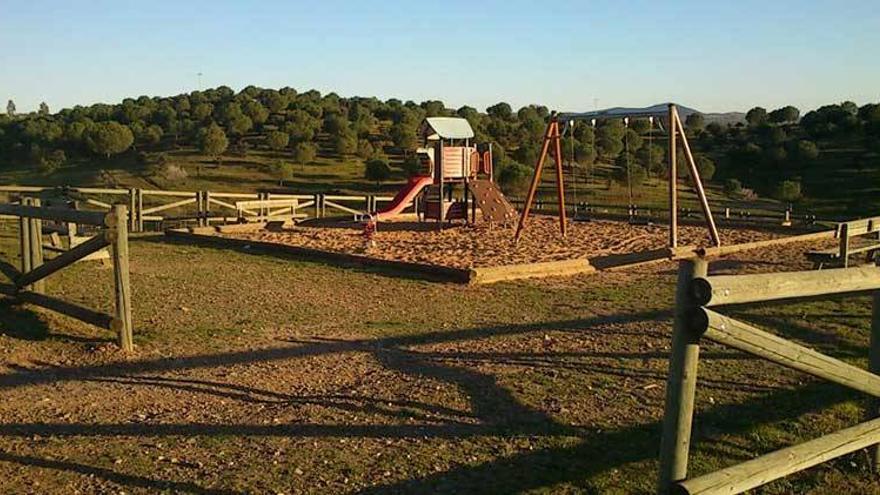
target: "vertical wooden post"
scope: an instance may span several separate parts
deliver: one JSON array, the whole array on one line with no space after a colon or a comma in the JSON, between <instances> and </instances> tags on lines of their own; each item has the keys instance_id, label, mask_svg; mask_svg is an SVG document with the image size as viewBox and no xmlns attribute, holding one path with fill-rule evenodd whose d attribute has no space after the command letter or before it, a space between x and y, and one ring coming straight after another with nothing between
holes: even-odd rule
<instances>
[{"instance_id":1,"label":"vertical wooden post","mask_svg":"<svg viewBox=\"0 0 880 495\"><path fill-rule=\"evenodd\" d=\"M107 234L111 243L111 252L114 270L115 288L115 316L111 325L113 330L117 332L119 346L126 352L133 351L130 278L129 271L129 252L127 222L127 210L125 205L114 205L112 212L106 216L105 223L108 228Z\"/></svg>"},{"instance_id":2,"label":"vertical wooden post","mask_svg":"<svg viewBox=\"0 0 880 495\"><path fill-rule=\"evenodd\" d=\"M133 213L136 218L136 231L140 232L144 232L143 206L143 190L139 187L136 191L137 198L136 200L134 213Z\"/></svg>"},{"instance_id":3,"label":"vertical wooden post","mask_svg":"<svg viewBox=\"0 0 880 495\"><path fill-rule=\"evenodd\" d=\"M321 216L320 203L321 205L321 195L319 194L314 194L314 199L313 197L314 205L314 215L316 219L320 218Z\"/></svg>"},{"instance_id":4,"label":"vertical wooden post","mask_svg":"<svg viewBox=\"0 0 880 495\"><path fill-rule=\"evenodd\" d=\"M841 224L839 246L840 246L839 255L843 264L844 268L848 267L849 249L850 241L850 237L848 233L849 227L847 223Z\"/></svg>"},{"instance_id":5,"label":"vertical wooden post","mask_svg":"<svg viewBox=\"0 0 880 495\"><path fill-rule=\"evenodd\" d=\"M668 130L669 140L668 144L669 162L669 206L670 210L669 239L669 248L676 248L678 243L677 226L678 226L677 209L677 152L676 148L677 138L676 122L675 121L677 114L674 104L669 104L668 111Z\"/></svg>"},{"instance_id":6,"label":"vertical wooden post","mask_svg":"<svg viewBox=\"0 0 880 495\"><path fill-rule=\"evenodd\" d=\"M701 258L680 261L676 290L674 322L667 383L665 409L660 450L660 467L658 485L658 493L665 495L669 492L672 483L686 479L693 414L699 352L699 337L689 330L689 317L696 304L690 293L690 287L693 279L707 276L707 261Z\"/></svg>"},{"instance_id":7,"label":"vertical wooden post","mask_svg":"<svg viewBox=\"0 0 880 495\"><path fill-rule=\"evenodd\" d=\"M439 201L439 208L437 221L438 225L438 230L442 230L445 217L444 202L444 185L443 154L444 148L442 139L440 139L437 146L438 154L436 161L437 165L437 173L438 175L437 180L439 187L438 197Z\"/></svg>"},{"instance_id":8,"label":"vertical wooden post","mask_svg":"<svg viewBox=\"0 0 880 495\"><path fill-rule=\"evenodd\" d=\"M873 298L870 342L869 355L869 371L875 374L880 374L880 291L874 291ZM874 472L880 472L880 445L874 445L871 450L871 458ZM870 399L868 415L870 419L876 418L880 413L880 399L874 398Z\"/></svg>"},{"instance_id":9,"label":"vertical wooden post","mask_svg":"<svg viewBox=\"0 0 880 495\"><path fill-rule=\"evenodd\" d=\"M129 207L128 205L129 218L127 219L129 228L131 232L137 231L137 220L135 216L136 209L137 193L136 188L129 188L128 201Z\"/></svg>"},{"instance_id":10,"label":"vertical wooden post","mask_svg":"<svg viewBox=\"0 0 880 495\"><path fill-rule=\"evenodd\" d=\"M42 220L37 218L29 219L30 234L31 266L32 269L36 268L43 264L42 229ZM31 287L32 291L40 294L45 293L45 279L35 282ZM41 201L38 197L31 200L31 205L37 207L41 207Z\"/></svg>"},{"instance_id":11,"label":"vertical wooden post","mask_svg":"<svg viewBox=\"0 0 880 495\"><path fill-rule=\"evenodd\" d=\"M19 234L21 261L21 272L24 273L31 271L32 266L31 233L30 219L25 217L19 217ZM31 204L30 198L22 198L21 205L30 206ZM25 287L24 290L30 290L30 287Z\"/></svg>"},{"instance_id":12,"label":"vertical wooden post","mask_svg":"<svg viewBox=\"0 0 880 495\"><path fill-rule=\"evenodd\" d=\"M203 191L203 198L205 226L210 226L210 191Z\"/></svg>"},{"instance_id":13,"label":"vertical wooden post","mask_svg":"<svg viewBox=\"0 0 880 495\"><path fill-rule=\"evenodd\" d=\"M558 120L553 120L554 130L553 136L554 142L554 159L556 163L557 187L557 195L559 214L560 229L562 237L566 237L566 212L564 192L563 157L561 149L561 136L560 134Z\"/></svg>"}]
</instances>

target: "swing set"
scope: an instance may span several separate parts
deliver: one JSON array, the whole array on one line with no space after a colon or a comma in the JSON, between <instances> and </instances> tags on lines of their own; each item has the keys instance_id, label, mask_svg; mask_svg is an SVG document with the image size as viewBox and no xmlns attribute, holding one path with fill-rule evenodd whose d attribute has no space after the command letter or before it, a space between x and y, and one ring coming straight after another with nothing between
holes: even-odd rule
<instances>
[{"instance_id":1,"label":"swing set","mask_svg":"<svg viewBox=\"0 0 880 495\"><path fill-rule=\"evenodd\" d=\"M566 236L566 214L562 149L561 142L564 132L560 130L560 120L566 123L565 131L572 135L576 121L588 121L595 127L597 119L622 118L627 129L631 118L648 118L651 126L649 137L649 153L651 153L651 136L655 119L662 125L662 118L667 118L668 153L669 232L668 248L678 248L678 199L677 176L677 147L680 141L691 181L699 200L711 241L716 246L721 246L721 241L690 146L687 139L677 105L673 103L640 109L618 108L593 112L560 114L552 113L543 137L542 149L536 164L535 170L517 226L514 240L518 243L525 229L530 210L534 202L544 165L551 152L555 163L559 222L561 235ZM628 139L625 134L624 140L630 223L644 223L638 216L633 199L632 179ZM577 193L577 180L574 174L574 192L575 198ZM571 167L574 167L574 151L572 142L572 156ZM575 213L576 219L578 214L576 208Z\"/></svg>"}]
</instances>

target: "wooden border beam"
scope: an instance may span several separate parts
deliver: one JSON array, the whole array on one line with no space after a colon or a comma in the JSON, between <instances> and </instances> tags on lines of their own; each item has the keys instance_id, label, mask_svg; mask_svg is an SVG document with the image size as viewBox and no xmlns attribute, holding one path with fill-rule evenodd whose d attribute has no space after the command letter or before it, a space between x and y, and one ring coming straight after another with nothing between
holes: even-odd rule
<instances>
[{"instance_id":1,"label":"wooden border beam","mask_svg":"<svg viewBox=\"0 0 880 495\"><path fill-rule=\"evenodd\" d=\"M688 142L684 128L676 108L673 105L672 109L675 119L675 124L680 134L682 145L689 167L690 175L702 209L709 231L710 237L715 246L721 246L720 236L712 214L701 178Z\"/></svg>"},{"instance_id":2,"label":"wooden border beam","mask_svg":"<svg viewBox=\"0 0 880 495\"><path fill-rule=\"evenodd\" d=\"M0 293L10 296L19 301L41 307L87 323L103 329L111 329L114 318L111 315L87 308L50 296L29 291L18 291L16 287L10 284L0 284Z\"/></svg>"},{"instance_id":3,"label":"wooden border beam","mask_svg":"<svg viewBox=\"0 0 880 495\"><path fill-rule=\"evenodd\" d=\"M761 486L772 481L867 447L880 442L880 418L870 421L806 442L779 450L727 468L689 480L678 483L675 489L675 493L686 495L734 495Z\"/></svg>"},{"instance_id":4,"label":"wooden border beam","mask_svg":"<svg viewBox=\"0 0 880 495\"><path fill-rule=\"evenodd\" d=\"M708 339L770 361L788 368L803 372L880 398L880 376L846 363L747 324L706 309L701 308L694 311L691 321L692 332L701 333Z\"/></svg>"}]
</instances>

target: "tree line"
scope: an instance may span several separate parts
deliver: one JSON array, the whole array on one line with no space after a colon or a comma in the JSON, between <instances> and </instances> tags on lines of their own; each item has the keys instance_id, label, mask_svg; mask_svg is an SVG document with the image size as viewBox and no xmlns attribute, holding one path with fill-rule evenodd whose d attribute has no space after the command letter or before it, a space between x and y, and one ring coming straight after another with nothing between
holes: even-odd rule
<instances>
[{"instance_id":1,"label":"tree line","mask_svg":"<svg viewBox=\"0 0 880 495\"><path fill-rule=\"evenodd\" d=\"M322 94L314 90L299 92L292 88L270 89L249 86L238 92L223 86L174 96L128 98L119 103L78 106L52 113L44 102L37 112L20 115L10 99L5 116L0 114L0 159L6 162L28 161L41 173L51 174L71 158L97 158L108 160L120 154L159 156L159 165L168 160L162 153L184 148L196 148L219 163L228 154L244 155L254 149L272 151L302 165L314 161L319 153L364 160L367 177L379 181L389 178L388 153L405 157L400 165L406 173L418 173L420 164L410 152L417 146L417 127L426 116L458 116L467 119L474 129L477 142L492 143L499 182L513 192L524 187L538 156L550 111L543 105L527 105L515 111L508 103L500 102L481 112L470 106L451 109L438 99L420 102L362 97L343 98L334 93ZM799 167L819 157L820 144L858 135L872 150L880 139L880 105L870 104L859 107L850 102L822 107L801 117L798 109L789 105L770 111L756 106L747 113L743 124L721 126L698 113L687 116L685 126L695 148L698 167L706 181L717 175L733 195L746 188L792 200L801 194L789 183L797 183ZM599 162L614 170L607 179L636 186L652 175L662 176L667 167L666 141L661 130L644 119L634 119L626 125L619 119L608 119L593 126L581 121L566 131L563 142L565 156L583 173ZM272 166L280 179L293 173L285 159Z\"/></svg>"}]
</instances>

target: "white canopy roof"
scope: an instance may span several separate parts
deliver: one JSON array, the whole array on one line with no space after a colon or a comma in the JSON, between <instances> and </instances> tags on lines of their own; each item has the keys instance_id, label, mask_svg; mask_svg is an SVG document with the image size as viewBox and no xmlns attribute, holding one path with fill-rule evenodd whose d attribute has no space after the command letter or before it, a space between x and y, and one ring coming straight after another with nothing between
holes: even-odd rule
<instances>
[{"instance_id":1,"label":"white canopy roof","mask_svg":"<svg viewBox=\"0 0 880 495\"><path fill-rule=\"evenodd\" d=\"M469 139L474 137L474 132L467 120L463 118L453 117L430 117L425 119L422 132L429 140L446 139Z\"/></svg>"}]
</instances>

